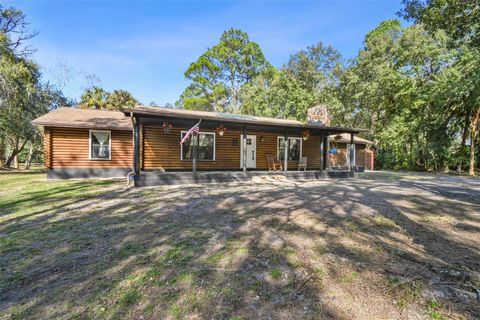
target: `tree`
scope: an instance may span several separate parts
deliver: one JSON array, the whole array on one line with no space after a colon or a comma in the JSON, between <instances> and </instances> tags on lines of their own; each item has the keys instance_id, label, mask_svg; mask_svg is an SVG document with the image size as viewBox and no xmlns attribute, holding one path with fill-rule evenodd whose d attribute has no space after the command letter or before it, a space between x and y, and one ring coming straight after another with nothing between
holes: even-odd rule
<instances>
[{"instance_id":1,"label":"tree","mask_svg":"<svg viewBox=\"0 0 480 320\"><path fill-rule=\"evenodd\" d=\"M215 110L221 111L238 112L240 108L239 99L239 92L241 87L263 72L269 65L262 52L258 44L250 40L247 34L237 29L232 28L226 31L222 34L218 43L200 56L195 62L191 63L185 73L186 78L192 81L182 94L179 101L177 102L177 106L188 109Z\"/></svg>"},{"instance_id":2,"label":"tree","mask_svg":"<svg viewBox=\"0 0 480 320\"><path fill-rule=\"evenodd\" d=\"M9 50L20 56L26 56L36 51L30 46L25 46L24 42L36 36L38 32L29 30L29 24L26 20L24 13L20 10L13 8L3 8L0 4L0 33L4 38L3 46Z\"/></svg>"},{"instance_id":3,"label":"tree","mask_svg":"<svg viewBox=\"0 0 480 320\"><path fill-rule=\"evenodd\" d=\"M339 99L343 105L349 106L350 114L354 116L356 123L363 127L371 128L370 137L376 139L379 152L378 158L386 168L418 168L438 170L449 167L452 163L451 155L452 145L458 130L457 121L458 105L445 94L445 84L438 79L447 78L455 60L455 52L448 47L449 37L440 31L430 35L421 25L413 25L403 29L398 20L386 20L366 35L364 45L358 56L341 78L340 82Z\"/></svg>"},{"instance_id":4,"label":"tree","mask_svg":"<svg viewBox=\"0 0 480 320\"><path fill-rule=\"evenodd\" d=\"M339 51L338 51L331 46L325 46L321 41L316 44L311 46L308 46L306 50L302 50L292 55L289 60L286 66L284 66L288 74L296 78L305 89L313 91L316 90L321 90L325 87L333 84L337 82L339 74L343 68L342 56Z\"/></svg>"},{"instance_id":5,"label":"tree","mask_svg":"<svg viewBox=\"0 0 480 320\"><path fill-rule=\"evenodd\" d=\"M315 104L315 93L302 87L301 83L294 77L288 74L286 70L277 70L273 68L262 75L258 76L250 83L246 84L242 87L241 92L242 113L251 115L271 117L289 119L306 120L307 109Z\"/></svg>"},{"instance_id":6,"label":"tree","mask_svg":"<svg viewBox=\"0 0 480 320\"><path fill-rule=\"evenodd\" d=\"M96 86L90 87L92 88L87 88L81 96L78 106L83 109L91 109L104 110L108 109L107 106L107 99L109 95L105 90Z\"/></svg>"},{"instance_id":7,"label":"tree","mask_svg":"<svg viewBox=\"0 0 480 320\"><path fill-rule=\"evenodd\" d=\"M107 107L108 109L117 110L124 108L131 108L135 106L138 102L133 96L132 94L125 90L115 90L109 94L107 100Z\"/></svg>"},{"instance_id":8,"label":"tree","mask_svg":"<svg viewBox=\"0 0 480 320\"><path fill-rule=\"evenodd\" d=\"M104 89L97 86L95 86L86 89L80 98L79 107L85 109L108 110L119 110L125 108L130 108L135 106L139 102L128 91L124 90L115 90L111 93L104 90Z\"/></svg>"},{"instance_id":9,"label":"tree","mask_svg":"<svg viewBox=\"0 0 480 320\"><path fill-rule=\"evenodd\" d=\"M451 39L449 46L457 51L457 63L454 65L461 70L462 79L458 79L455 88L460 88L467 89L460 94L463 98L461 102L466 115L463 136L465 137L468 129L470 132L470 147L469 174L474 176L475 144L475 137L477 137L480 108L480 92L478 88L478 70L480 51L480 3L476 1L438 0L404 0L405 7L399 14L408 19L424 25L429 32L434 33L440 30L444 31Z\"/></svg>"},{"instance_id":10,"label":"tree","mask_svg":"<svg viewBox=\"0 0 480 320\"><path fill-rule=\"evenodd\" d=\"M0 153L6 167L10 167L15 158L24 148L29 142L37 145L40 141L37 128L31 125L30 121L39 116L60 105L64 105L68 103L61 93L50 86L40 82L40 73L36 64L26 58L14 56L12 52L9 54L3 54L0 58L0 77L2 85L0 92Z\"/></svg>"},{"instance_id":11,"label":"tree","mask_svg":"<svg viewBox=\"0 0 480 320\"><path fill-rule=\"evenodd\" d=\"M480 47L480 2L477 0L467 0L463 1L455 0L403 0L404 8L398 13L405 18L423 24L428 31L444 30L457 44L467 44L472 47Z\"/></svg>"}]
</instances>

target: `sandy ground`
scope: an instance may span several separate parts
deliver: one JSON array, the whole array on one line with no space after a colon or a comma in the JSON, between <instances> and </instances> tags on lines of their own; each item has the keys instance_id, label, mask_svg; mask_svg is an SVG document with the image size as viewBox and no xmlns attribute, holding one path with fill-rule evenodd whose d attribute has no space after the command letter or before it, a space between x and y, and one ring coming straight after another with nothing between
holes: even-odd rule
<instances>
[{"instance_id":1,"label":"sandy ground","mask_svg":"<svg viewBox=\"0 0 480 320\"><path fill-rule=\"evenodd\" d=\"M12 318L207 319L459 319L480 318L480 212L480 179L444 175L376 172L359 175L355 179L310 181L290 181L279 178L259 179L251 183L137 188L128 188L120 181L68 197L70 193L85 187L85 182L71 183L67 186L52 185L52 190L27 197L33 209L21 213L17 203L4 202L0 230L2 242L0 293L0 318Z\"/></svg>"}]
</instances>

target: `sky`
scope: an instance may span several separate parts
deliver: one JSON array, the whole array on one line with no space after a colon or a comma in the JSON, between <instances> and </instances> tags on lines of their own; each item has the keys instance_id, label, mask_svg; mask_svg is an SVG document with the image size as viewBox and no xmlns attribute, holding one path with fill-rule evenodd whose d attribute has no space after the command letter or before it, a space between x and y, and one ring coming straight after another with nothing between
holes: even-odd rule
<instances>
[{"instance_id":1,"label":"sky","mask_svg":"<svg viewBox=\"0 0 480 320\"><path fill-rule=\"evenodd\" d=\"M397 18L396 14L401 8L401 0L337 1L323 1L131 1L2 1L4 7L12 6L25 12L32 28L40 34L29 42L37 50L32 58L40 65L44 79L60 86L67 97L78 99L85 88L96 84L110 91L116 89L127 89L143 104L154 102L158 105L175 102L189 82L183 74L191 62L195 61L206 49L216 44L222 32L232 27L246 31L252 41L258 42L267 59L275 66L280 67L296 52L320 41L333 46L348 59L355 57L362 44L364 35L385 19Z\"/></svg>"}]
</instances>

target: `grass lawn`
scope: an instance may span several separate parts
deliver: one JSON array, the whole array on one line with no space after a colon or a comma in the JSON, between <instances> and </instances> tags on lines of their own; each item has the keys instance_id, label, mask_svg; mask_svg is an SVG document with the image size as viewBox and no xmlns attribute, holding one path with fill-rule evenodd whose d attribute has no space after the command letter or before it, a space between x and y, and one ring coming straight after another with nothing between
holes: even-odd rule
<instances>
[{"instance_id":1,"label":"grass lawn","mask_svg":"<svg viewBox=\"0 0 480 320\"><path fill-rule=\"evenodd\" d=\"M124 180L91 180L47 181L44 173L0 173L0 319L346 319L461 319L480 318L480 259L480 179L442 175L398 173L364 174L355 179L299 182L271 181L255 183L135 188L126 187Z\"/></svg>"}]
</instances>

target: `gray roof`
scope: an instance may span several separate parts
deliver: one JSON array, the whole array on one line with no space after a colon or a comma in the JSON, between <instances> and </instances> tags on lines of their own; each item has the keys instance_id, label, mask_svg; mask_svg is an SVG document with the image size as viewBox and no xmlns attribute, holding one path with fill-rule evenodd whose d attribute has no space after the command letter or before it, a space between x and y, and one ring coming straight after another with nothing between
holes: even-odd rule
<instances>
[{"instance_id":1,"label":"gray roof","mask_svg":"<svg viewBox=\"0 0 480 320\"><path fill-rule=\"evenodd\" d=\"M132 122L123 112L115 111L109 111L64 107L60 107L32 121L32 124L37 125L56 127L81 128L96 129L125 130L132 130Z\"/></svg>"}]
</instances>

